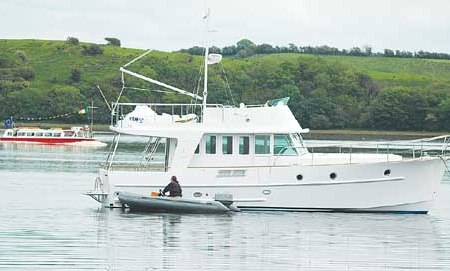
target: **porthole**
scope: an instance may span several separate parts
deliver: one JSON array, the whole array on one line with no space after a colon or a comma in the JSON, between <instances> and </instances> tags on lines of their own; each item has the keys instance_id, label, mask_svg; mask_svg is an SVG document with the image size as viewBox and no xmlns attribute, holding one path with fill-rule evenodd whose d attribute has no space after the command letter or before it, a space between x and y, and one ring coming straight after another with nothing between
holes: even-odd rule
<instances>
[{"instance_id":1,"label":"porthole","mask_svg":"<svg viewBox=\"0 0 450 271\"><path fill-rule=\"evenodd\" d=\"M304 177L300 174L296 176L297 180L301 181L303 178Z\"/></svg>"},{"instance_id":2,"label":"porthole","mask_svg":"<svg viewBox=\"0 0 450 271\"><path fill-rule=\"evenodd\" d=\"M384 176L390 176L391 172L391 170L390 169L386 169L384 172Z\"/></svg>"},{"instance_id":3,"label":"porthole","mask_svg":"<svg viewBox=\"0 0 450 271\"><path fill-rule=\"evenodd\" d=\"M337 174L333 172L333 173L330 174L330 179L334 180L335 178L336 180Z\"/></svg>"},{"instance_id":4,"label":"porthole","mask_svg":"<svg viewBox=\"0 0 450 271\"><path fill-rule=\"evenodd\" d=\"M202 195L202 193L200 192L196 192L192 195L195 197L201 197Z\"/></svg>"},{"instance_id":5,"label":"porthole","mask_svg":"<svg viewBox=\"0 0 450 271\"><path fill-rule=\"evenodd\" d=\"M263 194L266 195L270 195L271 193L271 191L269 190L263 190Z\"/></svg>"}]
</instances>

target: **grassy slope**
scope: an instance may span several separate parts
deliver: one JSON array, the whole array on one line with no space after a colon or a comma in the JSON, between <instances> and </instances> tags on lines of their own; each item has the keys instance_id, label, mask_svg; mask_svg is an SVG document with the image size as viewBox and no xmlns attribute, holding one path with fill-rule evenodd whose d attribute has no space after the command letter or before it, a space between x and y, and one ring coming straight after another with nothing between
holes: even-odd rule
<instances>
[{"instance_id":1,"label":"grassy slope","mask_svg":"<svg viewBox=\"0 0 450 271\"><path fill-rule=\"evenodd\" d=\"M396 85L396 86L423 87L431 83L450 83L450 60L415 59L409 58L371 57L341 56L319 56L303 54L274 54L270 55L264 55L253 57L254 60L263 59L270 59L281 62L286 61L295 61L302 58L309 58L313 57L322 58L328 61L337 61L353 67L355 69L368 74L378 82L385 86Z\"/></svg>"},{"instance_id":2,"label":"grassy slope","mask_svg":"<svg viewBox=\"0 0 450 271\"><path fill-rule=\"evenodd\" d=\"M143 52L143 50L121 48L112 46L103 46L104 52L102 56L86 56L81 54L81 46L76 46L70 45L63 41L27 40L0 40L0 54L4 54L14 55L18 51L24 51L27 55L30 66L35 70L36 74L35 79L31 81L31 85L28 91L38 91L51 88L56 83L64 82L68 80L72 67L77 66L82 72L82 80L87 83L95 82L99 78L104 78L113 75L117 75L119 67L135 56Z\"/></svg>"},{"instance_id":3,"label":"grassy slope","mask_svg":"<svg viewBox=\"0 0 450 271\"><path fill-rule=\"evenodd\" d=\"M116 47L112 46L102 46L104 54L100 56L83 56L79 47L70 45L63 41L31 40L0 40L0 54L7 54L14 55L18 51L24 51L28 57L30 65L36 72L36 77L32 82L30 89L36 90L50 88L54 83L68 80L71 68L75 65L82 70L83 82L95 82L97 78L102 78L117 75L119 67L137 55L143 52L143 50ZM303 58L322 58L328 61L337 61L353 67L357 70L368 74L381 84L386 85L414 86L418 87L425 86L431 83L450 83L450 60L411 59L378 57L325 56L319 56L303 54L273 54L271 55L259 55L251 57L251 61L270 59L278 62L289 61L296 61Z\"/></svg>"}]
</instances>

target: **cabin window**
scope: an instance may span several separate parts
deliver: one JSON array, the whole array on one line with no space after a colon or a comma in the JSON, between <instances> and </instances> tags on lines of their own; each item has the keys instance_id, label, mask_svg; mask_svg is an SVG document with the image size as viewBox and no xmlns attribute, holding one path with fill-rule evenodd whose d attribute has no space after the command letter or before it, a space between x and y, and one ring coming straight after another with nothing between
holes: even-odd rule
<instances>
[{"instance_id":1,"label":"cabin window","mask_svg":"<svg viewBox=\"0 0 450 271\"><path fill-rule=\"evenodd\" d=\"M27 134L24 132L18 132L17 136L24 136Z\"/></svg>"},{"instance_id":2,"label":"cabin window","mask_svg":"<svg viewBox=\"0 0 450 271\"><path fill-rule=\"evenodd\" d=\"M75 133L71 131L67 131L65 132L64 133L64 137L70 137L74 136Z\"/></svg>"},{"instance_id":3,"label":"cabin window","mask_svg":"<svg viewBox=\"0 0 450 271\"><path fill-rule=\"evenodd\" d=\"M199 154L200 150L200 145L197 145L197 146L194 153L197 154Z\"/></svg>"},{"instance_id":4,"label":"cabin window","mask_svg":"<svg viewBox=\"0 0 450 271\"><path fill-rule=\"evenodd\" d=\"M270 154L270 135L255 135L255 154Z\"/></svg>"},{"instance_id":5,"label":"cabin window","mask_svg":"<svg viewBox=\"0 0 450 271\"><path fill-rule=\"evenodd\" d=\"M39 137L42 137L43 135L43 133L41 132L36 132L36 134L35 135Z\"/></svg>"},{"instance_id":6,"label":"cabin window","mask_svg":"<svg viewBox=\"0 0 450 271\"><path fill-rule=\"evenodd\" d=\"M249 136L240 136L239 139L239 154L244 155L248 155L249 153Z\"/></svg>"},{"instance_id":7,"label":"cabin window","mask_svg":"<svg viewBox=\"0 0 450 271\"><path fill-rule=\"evenodd\" d=\"M34 136L34 134L35 133L29 132L25 135L27 136L31 137L29 136Z\"/></svg>"},{"instance_id":8,"label":"cabin window","mask_svg":"<svg viewBox=\"0 0 450 271\"><path fill-rule=\"evenodd\" d=\"M215 154L216 152L216 136L206 136L206 154Z\"/></svg>"},{"instance_id":9,"label":"cabin window","mask_svg":"<svg viewBox=\"0 0 450 271\"><path fill-rule=\"evenodd\" d=\"M7 136L12 136L14 134L11 132L7 132Z\"/></svg>"},{"instance_id":10,"label":"cabin window","mask_svg":"<svg viewBox=\"0 0 450 271\"><path fill-rule=\"evenodd\" d=\"M53 134L48 132L43 135L46 137L51 137L52 135Z\"/></svg>"},{"instance_id":11,"label":"cabin window","mask_svg":"<svg viewBox=\"0 0 450 271\"><path fill-rule=\"evenodd\" d=\"M231 136L223 136L222 139L222 153L225 154L232 154L233 152L233 137Z\"/></svg>"},{"instance_id":12,"label":"cabin window","mask_svg":"<svg viewBox=\"0 0 450 271\"><path fill-rule=\"evenodd\" d=\"M287 134L279 134L274 136L274 144L273 151L274 155L296 155L298 154L292 143L291 137Z\"/></svg>"},{"instance_id":13,"label":"cabin window","mask_svg":"<svg viewBox=\"0 0 450 271\"><path fill-rule=\"evenodd\" d=\"M61 137L62 133L55 133L54 132L53 137Z\"/></svg>"}]
</instances>

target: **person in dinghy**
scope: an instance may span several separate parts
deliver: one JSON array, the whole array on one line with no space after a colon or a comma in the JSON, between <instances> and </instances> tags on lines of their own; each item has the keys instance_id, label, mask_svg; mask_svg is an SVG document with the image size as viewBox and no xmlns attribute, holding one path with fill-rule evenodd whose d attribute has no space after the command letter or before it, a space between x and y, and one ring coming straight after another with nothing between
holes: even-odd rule
<instances>
[{"instance_id":1,"label":"person in dinghy","mask_svg":"<svg viewBox=\"0 0 450 271\"><path fill-rule=\"evenodd\" d=\"M182 197L182 190L180 185L178 181L176 176L172 176L169 184L160 192L160 196L166 196L166 193L169 192L169 197Z\"/></svg>"}]
</instances>

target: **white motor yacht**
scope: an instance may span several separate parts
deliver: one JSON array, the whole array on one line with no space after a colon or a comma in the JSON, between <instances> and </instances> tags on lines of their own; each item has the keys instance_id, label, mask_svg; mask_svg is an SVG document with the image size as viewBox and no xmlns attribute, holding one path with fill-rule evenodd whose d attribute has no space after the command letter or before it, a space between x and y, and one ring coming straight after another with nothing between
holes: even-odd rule
<instances>
[{"instance_id":1,"label":"white motor yacht","mask_svg":"<svg viewBox=\"0 0 450 271\"><path fill-rule=\"evenodd\" d=\"M207 45L205 51L203 95L194 94L166 84L129 70L128 66L146 54L135 59L120 68L123 77L127 74L190 97L201 102L192 104L169 104L117 103L113 104L111 129L116 135L106 162L102 164L95 182L95 189L87 193L106 207L123 207L117 196L121 191L147 195L164 187L172 175L176 175L183 189L183 199L212 200L216 194L231 194L236 207L243 210L375 212L428 213L438 191L446 166L450 136L444 136L398 144L386 143L374 145L362 144L351 146L317 146L309 149L301 136L310 130L301 127L289 108L287 98L274 100L258 105L225 106L218 104L207 104L207 81L208 66L221 60L216 54L209 54ZM116 161L118 146L121 142L121 134L145 138L140 158L135 161Z\"/></svg>"}]
</instances>

